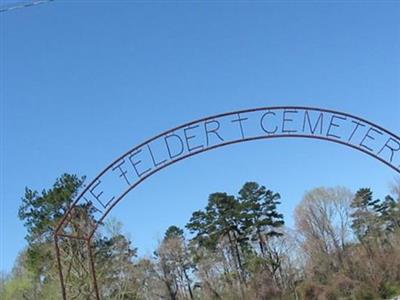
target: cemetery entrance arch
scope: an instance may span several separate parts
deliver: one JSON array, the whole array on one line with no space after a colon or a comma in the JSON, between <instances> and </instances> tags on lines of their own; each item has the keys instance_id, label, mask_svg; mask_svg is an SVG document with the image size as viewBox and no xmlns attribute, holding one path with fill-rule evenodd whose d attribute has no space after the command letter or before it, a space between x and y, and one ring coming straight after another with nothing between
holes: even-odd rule
<instances>
[{"instance_id":1,"label":"cemetery entrance arch","mask_svg":"<svg viewBox=\"0 0 400 300\"><path fill-rule=\"evenodd\" d=\"M282 106L278 107L266 107L230 112L204 118L187 123L161 133L129 150L111 163L85 187L64 215L54 232L55 243L63 300L71 299L67 292L74 288L68 280L71 273L69 261L76 258L74 253L63 253L62 242L76 241L87 250L81 265L87 267L87 278L90 282L89 287L91 297L97 300L101 298L99 286L96 277L96 267L92 251L91 241L94 234L111 210L123 199L126 194L155 173L175 163L200 153L224 146L248 141L277 138L291 138L314 139L337 143L361 152L379 161L400 174L400 137L380 126L361 118L350 114L326 109L292 106ZM82 209L89 205L94 213L94 220L82 223Z\"/></svg>"}]
</instances>

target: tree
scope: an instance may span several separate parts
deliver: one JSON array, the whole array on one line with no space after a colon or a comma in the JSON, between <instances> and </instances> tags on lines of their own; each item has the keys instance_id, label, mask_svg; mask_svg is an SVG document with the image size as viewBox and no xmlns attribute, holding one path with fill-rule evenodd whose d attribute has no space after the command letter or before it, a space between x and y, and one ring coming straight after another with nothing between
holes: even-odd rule
<instances>
[{"instance_id":1,"label":"tree","mask_svg":"<svg viewBox=\"0 0 400 300\"><path fill-rule=\"evenodd\" d=\"M242 289L241 285L245 283L245 273L242 256L243 252L247 247L247 238L241 228L241 206L238 200L233 196L223 193L214 193L209 196L208 203L204 212L200 211L195 212L186 227L193 233L197 233L194 239L211 250L216 250L220 244L227 244L227 264L232 265L235 275L238 280L238 286Z\"/></svg>"},{"instance_id":2,"label":"tree","mask_svg":"<svg viewBox=\"0 0 400 300\"><path fill-rule=\"evenodd\" d=\"M335 188L317 188L307 193L295 210L295 221L296 227L303 238L303 248L307 254L309 267L313 274L317 276L321 280L325 280L327 273L338 270L343 264L343 253L349 240L350 234L350 204L353 196L351 192L344 188L339 187Z\"/></svg>"},{"instance_id":3,"label":"tree","mask_svg":"<svg viewBox=\"0 0 400 300\"><path fill-rule=\"evenodd\" d=\"M0 289L0 299L4 300L25 299L34 299L34 291L32 283L32 275L24 266L24 262L26 258L26 252L22 251L18 256L15 262L14 267L11 273L7 277L3 272L2 275Z\"/></svg>"},{"instance_id":4,"label":"tree","mask_svg":"<svg viewBox=\"0 0 400 300\"><path fill-rule=\"evenodd\" d=\"M105 234L95 239L93 247L95 251L96 270L99 284L102 290L102 296L107 299L123 300L136 300L139 287L134 276L134 259L137 255L137 248L133 248L131 242L122 232L122 223L114 219L112 219L105 224Z\"/></svg>"},{"instance_id":5,"label":"tree","mask_svg":"<svg viewBox=\"0 0 400 300\"><path fill-rule=\"evenodd\" d=\"M246 234L250 236L251 241L258 243L262 260L255 259L253 262L260 262L264 272L269 271L268 276L272 278L277 285L279 282L277 273L281 266L281 256L277 250L270 241L275 237L279 237L283 235L279 230L284 224L283 215L277 212L277 206L279 203L280 195L269 190L255 182L246 182L239 192L239 199L241 207L242 229Z\"/></svg>"},{"instance_id":6,"label":"tree","mask_svg":"<svg viewBox=\"0 0 400 300\"><path fill-rule=\"evenodd\" d=\"M379 200L373 200L373 194L371 190L367 188L363 188L358 190L351 204L353 211L351 215L352 218L352 222L351 226L357 238L362 242L368 237L373 236L379 236L380 232L376 212L373 208L377 209L378 207Z\"/></svg>"},{"instance_id":7,"label":"tree","mask_svg":"<svg viewBox=\"0 0 400 300\"><path fill-rule=\"evenodd\" d=\"M173 239L173 238L180 239L184 239L184 233L183 229L180 228L174 225L172 225L167 229L165 233L164 240Z\"/></svg>"},{"instance_id":8,"label":"tree","mask_svg":"<svg viewBox=\"0 0 400 300\"><path fill-rule=\"evenodd\" d=\"M352 218L352 227L357 238L360 243L354 247L357 251L353 263L359 261L356 266L357 272L352 272L356 279L368 283L374 290L378 294L384 298L388 297L391 292L390 284L394 284L399 281L400 277L400 253L400 201L395 199L396 195L387 195L384 200L374 199L373 193L370 189L362 188L357 193L351 204L353 209Z\"/></svg>"},{"instance_id":9,"label":"tree","mask_svg":"<svg viewBox=\"0 0 400 300\"><path fill-rule=\"evenodd\" d=\"M246 182L235 197L223 192L210 194L205 208L194 212L186 226L192 234L191 240L186 240L184 230L176 226L169 226L152 257L137 258L137 251L128 236L122 234L122 224L114 219L105 223L92 238L92 247L98 283L102 297L111 300L193 300L198 299L207 300L228 299L232 300L341 299L367 299L388 298L400 292L400 183L394 186L393 193L380 200L375 198L371 189L361 189L354 195L345 188L317 188L307 193L295 210L295 231L285 227L283 215L279 213L280 195L255 182ZM0 298L7 300L51 300L60 298L58 277L53 250L53 228L68 209L83 183L83 179L73 175L65 174L55 181L53 187L40 193L27 189L19 213L27 228L28 246L20 255L11 274L0 279ZM88 254L85 241L70 239L60 239L59 244L61 251L70 251L63 273L67 281L67 293L70 298L80 300L92 298L92 287L89 283ZM78 233L94 222L94 209L90 202L74 208L73 217L65 229L70 233Z\"/></svg>"},{"instance_id":10,"label":"tree","mask_svg":"<svg viewBox=\"0 0 400 300\"><path fill-rule=\"evenodd\" d=\"M245 232L250 235L252 241L258 241L258 242L262 256L265 256L266 245L268 238L283 235L277 230L284 225L283 215L277 212L277 206L279 203L280 195L269 190L262 186L254 182L246 182L239 192L239 199L241 207L242 229Z\"/></svg>"},{"instance_id":11,"label":"tree","mask_svg":"<svg viewBox=\"0 0 400 300\"><path fill-rule=\"evenodd\" d=\"M249 267L260 261L257 256L259 252L262 259L262 268L269 270L269 276L274 278L278 282L277 274L282 259L274 247L268 243L272 238L281 236L280 229L284 224L283 217L277 210L279 203L280 195L254 182L249 182L244 184L237 197L223 193L214 193L209 196L208 202L204 211L200 210L193 213L189 222L186 226L194 236L192 243L196 253L210 252L221 259L222 273L226 283L233 288L232 282L240 292L243 299L250 275ZM257 242L260 251L254 251L252 242ZM203 277L208 278L209 271L203 270ZM217 289L213 288L214 297L218 293ZM199 264L205 255L200 255Z\"/></svg>"},{"instance_id":12,"label":"tree","mask_svg":"<svg viewBox=\"0 0 400 300\"><path fill-rule=\"evenodd\" d=\"M84 181L84 177L79 178L77 175L64 174L59 178L57 178L52 188L39 193L28 188L25 189L25 193L18 214L19 218L23 221L27 231L26 239L28 242L25 264L29 272L33 273L34 281L34 297L37 298L41 297L42 291L47 282L51 281L55 273L55 260L53 248L53 235L54 229L63 216L69 208L73 200L82 186ZM81 207L90 217L91 209L89 205Z\"/></svg>"},{"instance_id":13,"label":"tree","mask_svg":"<svg viewBox=\"0 0 400 300\"><path fill-rule=\"evenodd\" d=\"M167 230L163 239L155 253L158 262L160 278L164 283L166 287L170 300L183 299L194 299L194 296L192 288L192 280L190 277L190 273L193 267L185 239L183 230L176 226L170 226Z\"/></svg>"},{"instance_id":14,"label":"tree","mask_svg":"<svg viewBox=\"0 0 400 300\"><path fill-rule=\"evenodd\" d=\"M52 240L52 235L55 227L68 210L73 200L77 195L78 191L82 187L85 177L79 177L75 175L63 174L61 177L57 178L52 188L39 193L28 188L25 189L25 194L22 200L22 204L19 209L18 215L21 220L24 221L24 225L27 229L28 233L25 237L30 244Z\"/></svg>"},{"instance_id":15,"label":"tree","mask_svg":"<svg viewBox=\"0 0 400 300\"><path fill-rule=\"evenodd\" d=\"M27 236L28 246L24 254L25 258L23 265L32 276L34 289L32 295L33 299L47 299L62 298L59 294L59 280L54 248L53 236L54 230L71 205L83 185L84 178L64 173L61 177L57 178L52 188L39 192L26 188L18 214L27 229ZM95 255L95 262L97 266L97 278L99 283L104 283L102 293L109 299L135 299L127 290L133 264L132 260L136 253L136 249L131 247L131 242L117 229L107 236L99 233L95 235L92 241L92 250ZM65 263L64 276L66 283L67 294L76 299L87 299L92 293L90 282L90 273L88 269L88 256L86 242L78 239L59 239L59 251L67 254ZM77 235L94 224L94 207L90 202L75 206L71 219L65 229L72 235ZM119 224L114 228L120 228Z\"/></svg>"}]
</instances>

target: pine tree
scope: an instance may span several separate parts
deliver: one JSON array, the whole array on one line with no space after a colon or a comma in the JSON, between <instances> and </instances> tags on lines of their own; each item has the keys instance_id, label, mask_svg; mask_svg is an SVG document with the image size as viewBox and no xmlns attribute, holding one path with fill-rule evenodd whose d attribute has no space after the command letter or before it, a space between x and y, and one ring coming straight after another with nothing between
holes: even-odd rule
<instances>
[{"instance_id":1,"label":"pine tree","mask_svg":"<svg viewBox=\"0 0 400 300\"><path fill-rule=\"evenodd\" d=\"M250 235L252 241L258 241L261 253L264 257L265 253L266 243L269 237L278 236L282 235L278 230L278 228L284 226L283 215L277 212L277 205L279 205L280 195L269 190L255 182L246 182L239 192L239 200L242 207L242 211L241 216L242 220L242 230L246 232Z\"/></svg>"}]
</instances>

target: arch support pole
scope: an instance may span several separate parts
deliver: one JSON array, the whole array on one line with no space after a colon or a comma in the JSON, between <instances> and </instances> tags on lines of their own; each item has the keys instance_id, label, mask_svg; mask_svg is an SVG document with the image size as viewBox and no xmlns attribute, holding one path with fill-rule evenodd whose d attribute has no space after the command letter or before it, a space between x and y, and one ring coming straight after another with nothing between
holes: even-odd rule
<instances>
[{"instance_id":1,"label":"arch support pole","mask_svg":"<svg viewBox=\"0 0 400 300\"><path fill-rule=\"evenodd\" d=\"M62 268L60 252L58 240L58 236L56 235L55 234L54 238L56 253L57 262L60 280L61 287L62 297L63 300L67 300L65 285Z\"/></svg>"},{"instance_id":2,"label":"arch support pole","mask_svg":"<svg viewBox=\"0 0 400 300\"><path fill-rule=\"evenodd\" d=\"M88 238L86 242L88 250L89 260L89 267L91 274L93 284L93 288L95 295L95 299L97 300L101 300L97 282L96 272L93 254L91 244L91 238Z\"/></svg>"}]
</instances>

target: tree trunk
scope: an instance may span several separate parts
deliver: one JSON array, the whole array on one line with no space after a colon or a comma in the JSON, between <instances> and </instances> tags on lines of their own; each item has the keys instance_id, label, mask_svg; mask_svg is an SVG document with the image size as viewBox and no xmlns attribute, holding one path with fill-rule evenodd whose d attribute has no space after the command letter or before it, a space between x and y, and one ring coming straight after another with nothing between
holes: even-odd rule
<instances>
[{"instance_id":1,"label":"tree trunk","mask_svg":"<svg viewBox=\"0 0 400 300\"><path fill-rule=\"evenodd\" d=\"M264 241L259 228L257 228L257 235L258 235L260 250L263 258L265 255L265 248Z\"/></svg>"},{"instance_id":2,"label":"tree trunk","mask_svg":"<svg viewBox=\"0 0 400 300\"><path fill-rule=\"evenodd\" d=\"M185 268L183 268L183 272L187 283L188 291L189 291L190 299L192 299L193 300L194 298L191 287L190 282L190 280L188 276Z\"/></svg>"}]
</instances>

